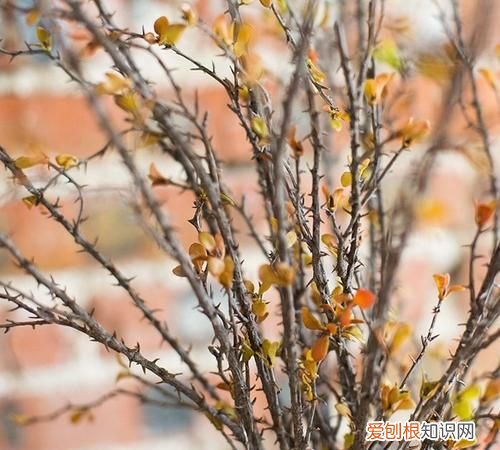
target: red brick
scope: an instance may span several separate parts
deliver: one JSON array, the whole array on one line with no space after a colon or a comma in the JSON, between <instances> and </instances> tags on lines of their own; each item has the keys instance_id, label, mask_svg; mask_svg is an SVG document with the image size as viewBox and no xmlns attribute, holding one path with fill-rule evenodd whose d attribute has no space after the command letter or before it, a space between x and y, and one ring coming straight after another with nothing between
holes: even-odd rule
<instances>
[{"instance_id":1,"label":"red brick","mask_svg":"<svg viewBox=\"0 0 500 450\"><path fill-rule=\"evenodd\" d=\"M127 443L138 439L140 432L140 417L139 404L134 398L120 396L110 400L93 410L94 421L83 420L77 424L71 424L68 414L49 422L32 425L23 429L23 450L66 450L85 446ZM21 400L21 413L28 415L41 415L49 413L65 405L69 402L73 404L91 402L107 391L102 390L96 391L73 392L66 394L49 394L37 397L26 397Z\"/></svg>"},{"instance_id":2,"label":"red brick","mask_svg":"<svg viewBox=\"0 0 500 450\"><path fill-rule=\"evenodd\" d=\"M37 94L27 97L8 95L0 98L0 122L2 126L0 130L0 142L10 153L22 153L27 151L31 145L36 145L48 153L68 153L80 156L90 155L99 149L106 141L93 113L82 96L61 95L61 96ZM108 109L110 116L115 123L120 123L124 115L108 100Z\"/></svg>"},{"instance_id":3,"label":"red brick","mask_svg":"<svg viewBox=\"0 0 500 450\"><path fill-rule=\"evenodd\" d=\"M26 369L59 364L68 359L71 355L71 331L55 325L38 326L35 331L30 327L22 327L16 328L9 332L5 337L10 344L11 350L20 369Z\"/></svg>"}]
</instances>

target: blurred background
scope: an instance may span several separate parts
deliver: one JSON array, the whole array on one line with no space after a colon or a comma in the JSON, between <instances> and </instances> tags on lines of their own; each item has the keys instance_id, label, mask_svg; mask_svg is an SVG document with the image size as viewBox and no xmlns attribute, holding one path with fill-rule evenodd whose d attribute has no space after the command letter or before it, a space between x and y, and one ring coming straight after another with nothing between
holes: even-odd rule
<instances>
[{"instance_id":1,"label":"blurred background","mask_svg":"<svg viewBox=\"0 0 500 450\"><path fill-rule=\"evenodd\" d=\"M183 410L147 406L130 397L117 397L94 409L92 418L72 423L67 414L56 419L25 427L17 426L11 417L49 414L67 403L86 403L113 389L121 369L114 356L74 331L50 326L37 329L16 329L0 337L0 450L89 450L222 449L225 444L205 417ZM399 275L393 317L411 322L417 334L427 329L436 296L431 274L449 272L453 283L466 283L468 245L474 234L474 201L487 198L484 161L477 137L466 128L463 119L456 110L448 119L454 146L440 152L425 194L416 204L418 225L405 252ZM117 156L111 153L74 174L77 180L87 183L84 234L91 239L98 236L98 248L128 275L135 276L134 286L169 325L172 332L192 348L201 367L209 370L214 361L205 348L212 336L203 316L195 310L196 301L183 280L170 274L174 263L163 256L146 236L132 214L128 199L131 193L129 179ZM139 340L147 356L158 357L171 372L182 372L182 365L166 345L161 345L152 328L144 323L124 292L114 286L109 276L82 253L67 235L38 208L28 209L21 199L25 194L0 169L0 231L9 233L22 251L68 290L87 309L95 308L96 318L131 345ZM14 157L40 149L50 155L68 153L84 159L107 143L79 90L45 57L20 57L13 60L0 54L0 144ZM208 126L220 159L224 162L224 177L236 199L245 193L247 205L258 221L261 214L249 144L229 109L223 90L170 54L164 57L186 92L198 93L201 106L209 111ZM382 35L397 41L408 62L432 54L446 42L434 2L417 0L386 0L386 24ZM279 101L280 83L290 72L288 57L281 42L274 38L275 29L257 1L245 10L258 38L257 51L267 71L266 83ZM498 139L499 111L498 94L500 61L494 46L500 42L498 25L483 30L485 36L477 66L488 68L496 76L496 86L478 75L481 99L490 128L496 168L500 167ZM406 115L430 120L434 126L443 106L443 87L434 75L416 70L406 75L405 93L399 109ZM161 15L179 19L181 0L105 0L106 7L115 13L116 23L135 31L152 31L154 20ZM436 328L439 335L422 367L431 375L440 373L468 308L467 293L457 294L445 304ZM184 244L188 245L197 238L193 227L186 222L193 216L193 196L169 186L156 191L173 221ZM36 42L35 27L27 24L24 16L1 9L0 32L2 48L13 50L28 42ZM103 51L87 52L88 36L80 29L67 29L67 35L82 52L84 72L90 81L100 82L111 66ZM221 74L229 72L216 47L202 34L190 29L179 43L180 49L209 65L213 60ZM164 176L182 179L182 170L171 161L163 160L157 148L138 149L136 157L145 174L153 161ZM5 252L0 252L0 278L24 289L47 295L13 265ZM332 172L327 175L336 181L347 165L348 136L345 131L332 138ZM424 144L403 158L389 178L389 199L406 181L412 163L423 155ZM190 3L208 25L226 9L222 0L201 0ZM138 55L142 67L164 97L169 99L169 88L160 71L146 57ZM75 212L74 192L62 182L50 191L59 197L63 212L71 216ZM262 259L241 226L242 251L249 267L256 267ZM477 360L477 371L493 366L500 351L497 345ZM124 114L110 102L107 109L117 127L124 127ZM463 1L466 24L472 28L476 2ZM48 179L45 168L32 168L29 173L34 181ZM0 0L1 5L33 6L30 0ZM491 23L499 24L498 2L491 2ZM335 19L335 1L323 1L323 8ZM490 238L479 241L480 251L488 252ZM7 318L7 305L0 303L0 319ZM402 365L410 362L406 354L402 353ZM132 148L139 145L132 138L127 142ZM332 70L334 81L342 75Z\"/></svg>"}]
</instances>

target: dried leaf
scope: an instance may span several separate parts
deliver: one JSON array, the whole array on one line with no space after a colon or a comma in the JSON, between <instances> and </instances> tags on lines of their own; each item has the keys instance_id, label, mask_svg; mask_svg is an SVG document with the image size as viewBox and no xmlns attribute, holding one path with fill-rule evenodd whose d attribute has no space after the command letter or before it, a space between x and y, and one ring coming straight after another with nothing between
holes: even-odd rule
<instances>
[{"instance_id":1,"label":"dried leaf","mask_svg":"<svg viewBox=\"0 0 500 450\"><path fill-rule=\"evenodd\" d=\"M148 177L151 181L152 182L152 186L162 186L167 185L169 184L169 180L160 173L156 167L154 163L151 163L149 168L149 172Z\"/></svg>"}]
</instances>

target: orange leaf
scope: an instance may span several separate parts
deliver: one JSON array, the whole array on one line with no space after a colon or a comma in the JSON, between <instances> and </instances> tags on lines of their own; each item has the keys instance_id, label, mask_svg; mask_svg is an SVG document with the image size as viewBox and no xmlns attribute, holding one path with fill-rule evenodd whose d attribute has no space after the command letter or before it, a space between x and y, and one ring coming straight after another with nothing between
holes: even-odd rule
<instances>
[{"instance_id":1,"label":"orange leaf","mask_svg":"<svg viewBox=\"0 0 500 450\"><path fill-rule=\"evenodd\" d=\"M318 362L322 361L326 356L328 352L329 346L329 335L325 335L318 338L313 345L311 351L312 356L315 361Z\"/></svg>"},{"instance_id":2,"label":"orange leaf","mask_svg":"<svg viewBox=\"0 0 500 450\"><path fill-rule=\"evenodd\" d=\"M353 300L356 305L363 309L367 309L371 307L374 303L376 298L374 293L369 290L365 289L358 289L355 295L354 296Z\"/></svg>"},{"instance_id":3,"label":"orange leaf","mask_svg":"<svg viewBox=\"0 0 500 450\"><path fill-rule=\"evenodd\" d=\"M486 203L478 203L476 206L475 217L475 221L479 229L483 229L494 213L496 208L496 201L491 201Z\"/></svg>"},{"instance_id":4,"label":"orange leaf","mask_svg":"<svg viewBox=\"0 0 500 450\"><path fill-rule=\"evenodd\" d=\"M438 291L438 296L441 300L442 299L446 296L448 287L450 282L450 275L447 273L443 274L434 274L433 277L436 287Z\"/></svg>"}]
</instances>

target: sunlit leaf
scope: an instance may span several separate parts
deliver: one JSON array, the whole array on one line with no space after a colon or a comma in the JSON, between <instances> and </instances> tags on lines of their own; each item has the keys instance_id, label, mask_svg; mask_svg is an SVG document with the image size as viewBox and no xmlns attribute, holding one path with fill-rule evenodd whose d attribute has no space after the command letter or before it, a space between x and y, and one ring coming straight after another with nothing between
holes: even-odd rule
<instances>
[{"instance_id":1,"label":"sunlit leaf","mask_svg":"<svg viewBox=\"0 0 500 450\"><path fill-rule=\"evenodd\" d=\"M314 62L310 59L308 59L306 63L311 77L316 83L321 84L325 81L326 76L324 72L319 69Z\"/></svg>"},{"instance_id":2,"label":"sunlit leaf","mask_svg":"<svg viewBox=\"0 0 500 450\"><path fill-rule=\"evenodd\" d=\"M198 240L203 247L209 252L213 252L216 248L216 242L214 236L208 232L202 232L204 231L200 232L198 236Z\"/></svg>"},{"instance_id":3,"label":"sunlit leaf","mask_svg":"<svg viewBox=\"0 0 500 450\"><path fill-rule=\"evenodd\" d=\"M219 281L223 287L227 289L231 288L233 283L234 263L231 257L227 255L224 259L224 268L223 272L219 275Z\"/></svg>"},{"instance_id":4,"label":"sunlit leaf","mask_svg":"<svg viewBox=\"0 0 500 450\"><path fill-rule=\"evenodd\" d=\"M257 323L261 323L263 321L267 318L269 314L267 310L267 306L265 302L261 300L257 300L252 303L252 311L255 316L256 316L257 322Z\"/></svg>"},{"instance_id":5,"label":"sunlit leaf","mask_svg":"<svg viewBox=\"0 0 500 450\"><path fill-rule=\"evenodd\" d=\"M411 117L406 124L399 130L398 134L402 139L402 147L407 148L413 144L419 142L429 133L430 129L430 122L426 120L424 121L416 121Z\"/></svg>"},{"instance_id":6,"label":"sunlit leaf","mask_svg":"<svg viewBox=\"0 0 500 450\"><path fill-rule=\"evenodd\" d=\"M348 187L352 185L352 175L350 171L346 171L342 173L340 180L342 186L344 187Z\"/></svg>"},{"instance_id":7,"label":"sunlit leaf","mask_svg":"<svg viewBox=\"0 0 500 450\"><path fill-rule=\"evenodd\" d=\"M52 47L52 37L49 31L43 27L42 26L38 26L36 32L37 38L42 49L43 49L48 52L50 52Z\"/></svg>"},{"instance_id":8,"label":"sunlit leaf","mask_svg":"<svg viewBox=\"0 0 500 450\"><path fill-rule=\"evenodd\" d=\"M443 274L434 274L433 277L438 293L439 298L442 299L445 297L450 281L450 275L447 273Z\"/></svg>"},{"instance_id":9,"label":"sunlit leaf","mask_svg":"<svg viewBox=\"0 0 500 450\"><path fill-rule=\"evenodd\" d=\"M264 140L268 137L269 133L267 125L265 121L262 117L258 116L254 116L251 121L251 127L254 132L260 140Z\"/></svg>"},{"instance_id":10,"label":"sunlit leaf","mask_svg":"<svg viewBox=\"0 0 500 450\"><path fill-rule=\"evenodd\" d=\"M185 21L186 21L188 25L192 26L196 24L198 20L198 16L190 4L184 3L181 7L182 16Z\"/></svg>"},{"instance_id":11,"label":"sunlit leaf","mask_svg":"<svg viewBox=\"0 0 500 450\"><path fill-rule=\"evenodd\" d=\"M229 24L225 16L226 15L219 15L215 20L213 25L213 29L214 33L219 40L223 43L228 46L232 43L232 28Z\"/></svg>"},{"instance_id":12,"label":"sunlit leaf","mask_svg":"<svg viewBox=\"0 0 500 450\"><path fill-rule=\"evenodd\" d=\"M21 156L15 159L14 162L15 166L19 169L24 169L32 167L38 165L45 164L48 162L48 158L44 153L38 153L31 156Z\"/></svg>"},{"instance_id":13,"label":"sunlit leaf","mask_svg":"<svg viewBox=\"0 0 500 450\"><path fill-rule=\"evenodd\" d=\"M233 47L234 55L238 58L245 54L248 50L248 46L251 40L253 32L252 28L249 24L245 23L241 23L237 29L238 31L234 41Z\"/></svg>"},{"instance_id":14,"label":"sunlit leaf","mask_svg":"<svg viewBox=\"0 0 500 450\"><path fill-rule=\"evenodd\" d=\"M305 327L311 330L323 331L324 327L320 321L312 314L308 307L303 307L301 311L302 315L302 320Z\"/></svg>"},{"instance_id":15,"label":"sunlit leaf","mask_svg":"<svg viewBox=\"0 0 500 450\"><path fill-rule=\"evenodd\" d=\"M345 417L350 417L351 415L351 413L349 408L347 404L343 403L336 403L335 406L336 411L342 416Z\"/></svg>"},{"instance_id":16,"label":"sunlit leaf","mask_svg":"<svg viewBox=\"0 0 500 450\"><path fill-rule=\"evenodd\" d=\"M39 203L39 198L35 195L30 195L22 198L22 202L30 209L35 206L37 206Z\"/></svg>"},{"instance_id":17,"label":"sunlit leaf","mask_svg":"<svg viewBox=\"0 0 500 450\"><path fill-rule=\"evenodd\" d=\"M154 23L154 29L158 37L158 45L164 45L171 46L176 44L182 35L186 28L186 24L182 24L178 23L174 24L170 24L168 19L164 16L160 16Z\"/></svg>"},{"instance_id":18,"label":"sunlit leaf","mask_svg":"<svg viewBox=\"0 0 500 450\"><path fill-rule=\"evenodd\" d=\"M55 159L57 164L66 170L67 170L78 165L79 160L75 156L67 154L60 154L62 155L57 155Z\"/></svg>"},{"instance_id":19,"label":"sunlit leaf","mask_svg":"<svg viewBox=\"0 0 500 450\"><path fill-rule=\"evenodd\" d=\"M132 80L126 77L124 77L114 72L108 72L105 74L106 80L96 85L96 93L100 95L105 94L115 94L122 93L128 90L132 87Z\"/></svg>"},{"instance_id":20,"label":"sunlit leaf","mask_svg":"<svg viewBox=\"0 0 500 450\"><path fill-rule=\"evenodd\" d=\"M223 260L219 258L215 257L209 257L208 260L208 270L210 274L217 278L223 273L225 268L225 264Z\"/></svg>"}]
</instances>

